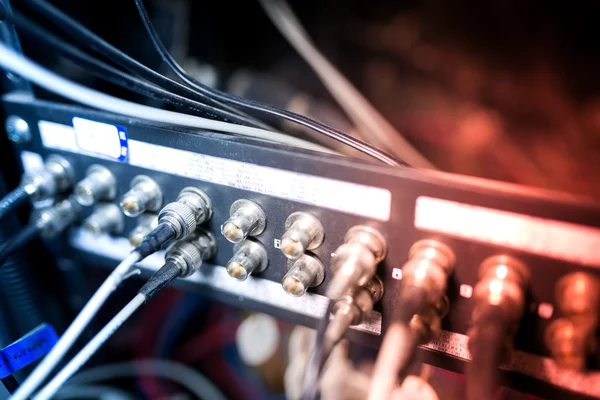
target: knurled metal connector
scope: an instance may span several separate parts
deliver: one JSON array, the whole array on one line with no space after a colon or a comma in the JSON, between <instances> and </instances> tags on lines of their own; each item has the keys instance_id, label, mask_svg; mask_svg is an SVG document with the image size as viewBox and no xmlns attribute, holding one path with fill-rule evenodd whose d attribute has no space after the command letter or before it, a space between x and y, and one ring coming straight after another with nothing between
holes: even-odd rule
<instances>
[{"instance_id":1,"label":"knurled metal connector","mask_svg":"<svg viewBox=\"0 0 600 400\"><path fill-rule=\"evenodd\" d=\"M25 173L21 181L21 185L27 193L32 202L36 202L48 199L59 193L68 189L73 185L74 177L73 169L68 161L59 155L49 155L42 169Z\"/></svg>"},{"instance_id":2,"label":"knurled metal connector","mask_svg":"<svg viewBox=\"0 0 600 400\"><path fill-rule=\"evenodd\" d=\"M183 239L189 236L196 230L197 226L209 219L212 215L212 204L208 196L202 191L193 187L187 187L181 191L176 201L168 204L162 208L159 214L159 224L168 224L176 233L175 240Z\"/></svg>"},{"instance_id":3,"label":"knurled metal connector","mask_svg":"<svg viewBox=\"0 0 600 400\"><path fill-rule=\"evenodd\" d=\"M519 322L525 309L526 292L530 279L530 274L526 265L515 258L507 255L494 255L483 261L479 270L479 280L474 289L472 298L473 306L471 317L471 326L466 334L470 337L469 346L480 336L480 330L488 328L487 315L493 312L499 329L503 329L505 337L502 354L509 355L513 345L513 338L518 328Z\"/></svg>"},{"instance_id":4,"label":"knurled metal connector","mask_svg":"<svg viewBox=\"0 0 600 400\"><path fill-rule=\"evenodd\" d=\"M329 346L333 346L341 340L350 326L359 324L368 320L373 310L374 304L378 302L383 296L383 284L377 276L373 276L366 285L348 293L337 300L332 310L333 318L329 325L325 335Z\"/></svg>"},{"instance_id":5,"label":"knurled metal connector","mask_svg":"<svg viewBox=\"0 0 600 400\"><path fill-rule=\"evenodd\" d=\"M200 268L204 260L206 260L214 256L216 249L216 243L213 236L209 233L203 230L195 233L186 240L176 242L166 251L165 259L175 263L179 268L181 277L187 277Z\"/></svg>"},{"instance_id":6,"label":"knurled metal connector","mask_svg":"<svg viewBox=\"0 0 600 400\"><path fill-rule=\"evenodd\" d=\"M196 220L197 226L208 220L212 217L213 210L212 203L208 195L203 191L194 187L187 187L182 189L178 196L177 201L178 202L188 206L193 210Z\"/></svg>"},{"instance_id":7,"label":"knurled metal connector","mask_svg":"<svg viewBox=\"0 0 600 400\"><path fill-rule=\"evenodd\" d=\"M445 296L448 279L453 271L455 263L455 257L453 251L446 245L436 240L430 239L425 239L417 242L409 249L409 260L402 266L402 279L401 283L403 291L415 289L421 289L425 295L427 304L435 305L441 297Z\"/></svg>"},{"instance_id":8,"label":"knurled metal connector","mask_svg":"<svg viewBox=\"0 0 600 400\"><path fill-rule=\"evenodd\" d=\"M441 321L447 314L449 310L449 301L446 295L439 299L438 303L424 309L418 314L414 314L409 323L409 326L411 330L417 337L419 344L424 344L430 341L441 329Z\"/></svg>"},{"instance_id":9,"label":"knurled metal connector","mask_svg":"<svg viewBox=\"0 0 600 400\"><path fill-rule=\"evenodd\" d=\"M375 275L377 264L385 258L387 246L385 239L381 233L373 228L361 225L351 228L347 233L345 237L345 243L340 246L335 252L335 256L332 260L331 265L331 269L334 274L332 280L327 289L327 296L331 299L337 299L341 296L354 289L363 286Z\"/></svg>"},{"instance_id":10,"label":"knurled metal connector","mask_svg":"<svg viewBox=\"0 0 600 400\"><path fill-rule=\"evenodd\" d=\"M482 262L479 271L479 280L474 289L472 299L474 303L473 318L476 319L479 306L488 305L497 306L503 309L516 323L520 318L524 310L526 290L530 280L530 274L526 265L515 258L507 255L496 255L488 258Z\"/></svg>"},{"instance_id":11,"label":"knurled metal connector","mask_svg":"<svg viewBox=\"0 0 600 400\"><path fill-rule=\"evenodd\" d=\"M34 215L34 220L40 231L41 237L48 239L52 238L63 232L66 228L76 222L81 216L82 207L72 198L68 198L51 207L41 210Z\"/></svg>"},{"instance_id":12,"label":"knurled metal connector","mask_svg":"<svg viewBox=\"0 0 600 400\"><path fill-rule=\"evenodd\" d=\"M117 193L117 182L116 178L109 169L99 164L93 164L86 170L86 177L77 183L74 188L74 196L81 205L86 206L90 206L101 201L112 201L115 197Z\"/></svg>"},{"instance_id":13,"label":"knurled metal connector","mask_svg":"<svg viewBox=\"0 0 600 400\"><path fill-rule=\"evenodd\" d=\"M190 235L196 228L196 217L193 210L185 204L174 202L168 204L162 208L159 214L159 224L167 224L172 227L176 233L175 238L177 240L182 239Z\"/></svg>"},{"instance_id":14,"label":"knurled metal connector","mask_svg":"<svg viewBox=\"0 0 600 400\"><path fill-rule=\"evenodd\" d=\"M35 202L44 200L52 197L57 192L56 184L51 173L44 169L25 173L22 178L21 185L27 193L31 201Z\"/></svg>"}]
</instances>

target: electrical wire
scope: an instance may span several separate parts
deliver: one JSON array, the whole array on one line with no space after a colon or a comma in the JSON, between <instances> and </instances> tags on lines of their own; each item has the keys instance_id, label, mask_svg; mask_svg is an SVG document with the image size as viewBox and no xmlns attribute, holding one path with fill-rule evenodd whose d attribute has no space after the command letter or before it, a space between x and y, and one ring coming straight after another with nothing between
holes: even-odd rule
<instances>
[{"instance_id":1,"label":"electrical wire","mask_svg":"<svg viewBox=\"0 0 600 400\"><path fill-rule=\"evenodd\" d=\"M389 165L398 166L409 166L406 162L397 159L365 143L328 126L301 115L258 102L231 95L206 86L201 83L188 74L176 61L162 42L151 22L143 4L141 0L135 0L136 6L146 29L157 51L163 60L179 77L183 81L189 86L200 92L204 93L210 97L226 103L278 117L304 126L355 149L376 159Z\"/></svg>"},{"instance_id":2,"label":"electrical wire","mask_svg":"<svg viewBox=\"0 0 600 400\"><path fill-rule=\"evenodd\" d=\"M145 303L147 297L143 294L139 293L109 322L105 326L72 360L45 386L33 398L33 400L45 400L49 399L63 386L66 381L86 363L89 359L114 333L133 313Z\"/></svg>"},{"instance_id":3,"label":"electrical wire","mask_svg":"<svg viewBox=\"0 0 600 400\"><path fill-rule=\"evenodd\" d=\"M95 399L126 400L135 400L135 396L131 395L124 391L111 386L101 385L67 385L56 393L53 398L55 400L72 400Z\"/></svg>"},{"instance_id":4,"label":"electrical wire","mask_svg":"<svg viewBox=\"0 0 600 400\"><path fill-rule=\"evenodd\" d=\"M168 91L159 86L152 84L120 70L84 52L31 21L19 12L14 12L14 20L19 30L42 44L47 48L60 54L73 62L86 71L106 81L165 104L169 104L195 115L213 115L215 108Z\"/></svg>"},{"instance_id":5,"label":"electrical wire","mask_svg":"<svg viewBox=\"0 0 600 400\"><path fill-rule=\"evenodd\" d=\"M499 366L506 350L505 346L510 330L512 315L507 315L506 311L501 307L489 304L478 310L477 320L473 322L477 327L476 333L469 336L469 348L471 355L471 361L467 364L465 372L465 400L491 399L496 398L499 378Z\"/></svg>"},{"instance_id":6,"label":"electrical wire","mask_svg":"<svg viewBox=\"0 0 600 400\"><path fill-rule=\"evenodd\" d=\"M142 375L149 376L154 376L176 382L191 392L195 398L201 399L222 400L227 399L206 377L199 372L181 363L169 360L155 359L143 359L103 365L98 367L87 369L77 374L71 379L70 384L77 385L88 385L92 383L124 378L128 376L135 377Z\"/></svg>"},{"instance_id":7,"label":"electrical wire","mask_svg":"<svg viewBox=\"0 0 600 400\"><path fill-rule=\"evenodd\" d=\"M415 149L369 102L327 59L314 45L301 24L285 0L258 0L272 22L280 32L312 68L324 85L361 132L365 138L368 138L381 148L386 149L414 167L428 169L436 169L436 167Z\"/></svg>"},{"instance_id":8,"label":"electrical wire","mask_svg":"<svg viewBox=\"0 0 600 400\"><path fill-rule=\"evenodd\" d=\"M32 398L35 400L46 400L50 398L74 375L121 326L125 322L130 318L132 314L176 278L181 275L181 270L178 264L172 261L167 261L162 267L153 274L139 291L137 295L114 317L84 346L82 350L77 353L61 371Z\"/></svg>"},{"instance_id":9,"label":"electrical wire","mask_svg":"<svg viewBox=\"0 0 600 400\"><path fill-rule=\"evenodd\" d=\"M306 368L302 393L301 400L313 400L316 398L318 389L318 380L321 374L321 371L329 354L324 354L324 347L325 333L330 322L330 316L335 304L335 301L330 299L324 315L321 320L318 328L314 350Z\"/></svg>"},{"instance_id":10,"label":"electrical wire","mask_svg":"<svg viewBox=\"0 0 600 400\"><path fill-rule=\"evenodd\" d=\"M93 295L67 329L52 349L21 385L17 392L10 398L13 400L23 400L27 399L52 371L55 366L60 362L66 353L72 346L110 295L115 291L133 265L140 260L140 254L134 251L116 267Z\"/></svg>"},{"instance_id":11,"label":"electrical wire","mask_svg":"<svg viewBox=\"0 0 600 400\"><path fill-rule=\"evenodd\" d=\"M394 321L386 331L384 340L379 352L372 376L368 400L389 399L394 389L399 382L398 377L400 374L405 375L416 350L418 343L416 337L407 324L403 322Z\"/></svg>"},{"instance_id":12,"label":"electrical wire","mask_svg":"<svg viewBox=\"0 0 600 400\"><path fill-rule=\"evenodd\" d=\"M20 231L0 246L0 265L1 267L9 256L20 249L25 246L39 235L40 231L40 227L34 223L29 223Z\"/></svg>"},{"instance_id":13,"label":"electrical wire","mask_svg":"<svg viewBox=\"0 0 600 400\"><path fill-rule=\"evenodd\" d=\"M227 122L233 122L248 126L259 127L265 129L271 129L269 126L254 118L245 114L238 110L213 99L200 92L191 89L158 73L119 50L88 30L47 2L40 0L24 0L25 4L32 9L41 14L49 21L81 43L104 55L109 59L117 64L142 78L161 86L170 91L178 94L215 107L213 117L218 117Z\"/></svg>"},{"instance_id":14,"label":"electrical wire","mask_svg":"<svg viewBox=\"0 0 600 400\"><path fill-rule=\"evenodd\" d=\"M241 135L320 152L332 153L332 151L322 146L293 137L278 133L250 127L217 121L142 105L120 99L78 84L62 77L40 66L0 43L0 66L28 80L49 91L76 102L95 108L126 116L173 125L190 127Z\"/></svg>"},{"instance_id":15,"label":"electrical wire","mask_svg":"<svg viewBox=\"0 0 600 400\"><path fill-rule=\"evenodd\" d=\"M0 200L0 220L6 215L26 203L29 197L29 195L24 187L19 186L15 189L9 193Z\"/></svg>"},{"instance_id":16,"label":"electrical wire","mask_svg":"<svg viewBox=\"0 0 600 400\"><path fill-rule=\"evenodd\" d=\"M404 380L407 371L414 357L416 349L420 342L420 337L409 325L414 315L419 315L428 301L427 291L422 288L409 285L403 286L397 301L398 306L392 316L393 320L386 330L374 367L369 392L368 400L386 399L390 397L395 387ZM407 279L404 279L405 284Z\"/></svg>"}]
</instances>

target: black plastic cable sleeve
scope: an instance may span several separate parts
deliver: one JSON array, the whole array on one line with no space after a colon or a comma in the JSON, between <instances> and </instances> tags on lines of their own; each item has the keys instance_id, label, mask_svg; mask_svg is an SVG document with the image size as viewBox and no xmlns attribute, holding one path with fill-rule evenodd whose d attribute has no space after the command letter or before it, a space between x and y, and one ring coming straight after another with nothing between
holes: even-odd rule
<instances>
[{"instance_id":1,"label":"black plastic cable sleeve","mask_svg":"<svg viewBox=\"0 0 600 400\"><path fill-rule=\"evenodd\" d=\"M213 112L204 114L207 117L243 125L272 130L272 128L258 120L232 107L222 103L188 87L170 79L156 72L150 68L127 55L96 35L49 3L41 0L23 0L21 2L45 17L49 21L74 39L106 57L117 64L142 78L161 86L166 89L185 97L213 106Z\"/></svg>"},{"instance_id":2,"label":"black plastic cable sleeve","mask_svg":"<svg viewBox=\"0 0 600 400\"><path fill-rule=\"evenodd\" d=\"M141 260L159 250L164 246L176 238L176 231L168 224L161 223L147 235L145 237L142 241L133 251L140 253L140 260Z\"/></svg>"},{"instance_id":3,"label":"black plastic cable sleeve","mask_svg":"<svg viewBox=\"0 0 600 400\"><path fill-rule=\"evenodd\" d=\"M469 349L471 353L471 362L466 365L466 400L495 399L499 375L499 366L502 360L502 355L507 337L509 323L506 312L497 306L485 305L479 312L472 328L476 333L469 338Z\"/></svg>"},{"instance_id":4,"label":"black plastic cable sleeve","mask_svg":"<svg viewBox=\"0 0 600 400\"><path fill-rule=\"evenodd\" d=\"M2 266L8 257L14 252L20 249L26 245L34 239L40 232L40 228L35 224L28 224L20 231L15 235L3 243L0 247L0 266Z\"/></svg>"},{"instance_id":5,"label":"black plastic cable sleeve","mask_svg":"<svg viewBox=\"0 0 600 400\"><path fill-rule=\"evenodd\" d=\"M168 285L176 278L180 276L180 269L176 263L168 260L160 269L155 272L138 292L146 297L146 301L150 300L154 295L163 289Z\"/></svg>"},{"instance_id":6,"label":"black plastic cable sleeve","mask_svg":"<svg viewBox=\"0 0 600 400\"><path fill-rule=\"evenodd\" d=\"M23 187L18 187L10 192L4 197L0 201L0 220L6 215L26 203L29 197L28 193L26 191Z\"/></svg>"},{"instance_id":7,"label":"black plastic cable sleeve","mask_svg":"<svg viewBox=\"0 0 600 400\"><path fill-rule=\"evenodd\" d=\"M213 107L204 104L172 93L159 86L149 83L132 75L115 68L71 45L67 42L34 23L19 12L14 12L14 20L21 33L27 35L40 42L50 49L69 59L86 71L106 81L131 91L153 99L165 104L169 104L195 115L202 115L213 112Z\"/></svg>"},{"instance_id":8,"label":"black plastic cable sleeve","mask_svg":"<svg viewBox=\"0 0 600 400\"><path fill-rule=\"evenodd\" d=\"M160 39L152 24L141 0L135 0L136 6L146 29L157 51L161 57L180 78L192 88L222 102L272 115L305 126L330 138L345 144L386 164L396 166L409 166L407 163L363 142L330 127L306 117L281 109L254 101L231 95L209 87L202 84L187 73L176 61L168 51Z\"/></svg>"}]
</instances>

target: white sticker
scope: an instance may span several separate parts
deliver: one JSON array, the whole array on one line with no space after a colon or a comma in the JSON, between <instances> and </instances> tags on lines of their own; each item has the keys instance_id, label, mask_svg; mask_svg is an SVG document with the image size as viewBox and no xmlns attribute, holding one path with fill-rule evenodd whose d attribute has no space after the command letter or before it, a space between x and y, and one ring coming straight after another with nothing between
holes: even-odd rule
<instances>
[{"instance_id":1,"label":"white sticker","mask_svg":"<svg viewBox=\"0 0 600 400\"><path fill-rule=\"evenodd\" d=\"M25 172L30 172L42 169L44 166L44 160L40 154L24 150L20 152L21 159L23 166Z\"/></svg>"},{"instance_id":2,"label":"white sticker","mask_svg":"<svg viewBox=\"0 0 600 400\"><path fill-rule=\"evenodd\" d=\"M389 220L391 209L391 193L385 189L368 186L267 167L226 159L131 140L129 141L130 157L129 162L133 165L228 186L352 214L383 221Z\"/></svg>"},{"instance_id":3,"label":"white sticker","mask_svg":"<svg viewBox=\"0 0 600 400\"><path fill-rule=\"evenodd\" d=\"M318 318L322 318L325 314L329 300L324 296L312 293L306 293L300 297L293 297L284 292L280 283L251 276L244 283L232 279L223 267L211 267L205 266L189 277L184 279L197 283L207 285L224 292L238 296L239 301L243 302L245 298L302 315ZM118 260L124 259L133 248L126 238L114 237L107 235L96 236L80 228L71 230L69 239L71 246L81 250ZM381 335L381 314L373 311L369 320L364 323L350 327L353 329L375 335ZM164 252L157 252L136 265L140 267L155 271L164 264Z\"/></svg>"},{"instance_id":4,"label":"white sticker","mask_svg":"<svg viewBox=\"0 0 600 400\"><path fill-rule=\"evenodd\" d=\"M415 228L436 232L483 243L505 247L538 255L593 267L600 267L600 229L564 222L525 215L428 197L419 197L416 204L415 219Z\"/></svg>"},{"instance_id":5,"label":"white sticker","mask_svg":"<svg viewBox=\"0 0 600 400\"><path fill-rule=\"evenodd\" d=\"M127 139L126 132L124 128L113 125L75 117L72 120L75 133L75 137L78 147L83 151L100 155L119 160L123 160L128 156Z\"/></svg>"},{"instance_id":6,"label":"white sticker","mask_svg":"<svg viewBox=\"0 0 600 400\"><path fill-rule=\"evenodd\" d=\"M126 160L128 153L128 144L126 132L124 128L116 126L83 119L75 117L73 120L75 127L42 120L38 122L38 127L43 145L47 148L62 150L76 153L122 161Z\"/></svg>"},{"instance_id":7,"label":"white sticker","mask_svg":"<svg viewBox=\"0 0 600 400\"><path fill-rule=\"evenodd\" d=\"M548 382L559 387L587 395L596 397L600 396L600 372L596 372L580 373L573 370L560 368L552 359L531 354L519 351L514 351L508 363L500 366L502 369L515 372ZM466 360L470 360L471 356L468 349L468 338L466 335L445 331L441 331L435 339L421 347L445 353Z\"/></svg>"},{"instance_id":8,"label":"white sticker","mask_svg":"<svg viewBox=\"0 0 600 400\"><path fill-rule=\"evenodd\" d=\"M39 121L38 126L42 142L45 147L73 152L80 152L76 141L74 128L70 126L47 121Z\"/></svg>"}]
</instances>

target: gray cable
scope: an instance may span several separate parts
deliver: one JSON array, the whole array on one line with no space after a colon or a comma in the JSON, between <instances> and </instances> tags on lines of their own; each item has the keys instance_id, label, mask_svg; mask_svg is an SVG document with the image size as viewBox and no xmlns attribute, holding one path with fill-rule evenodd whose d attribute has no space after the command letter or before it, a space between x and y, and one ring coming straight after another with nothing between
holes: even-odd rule
<instances>
[{"instance_id":1,"label":"gray cable","mask_svg":"<svg viewBox=\"0 0 600 400\"><path fill-rule=\"evenodd\" d=\"M120 99L86 87L64 78L42 67L10 49L4 45L0 43L0 66L28 80L49 91L76 102L95 108L126 116L173 125L190 127L246 136L315 151L338 154L322 146L287 135L276 132L218 121L203 118L142 105Z\"/></svg>"},{"instance_id":2,"label":"gray cable","mask_svg":"<svg viewBox=\"0 0 600 400\"><path fill-rule=\"evenodd\" d=\"M197 371L183 364L173 361L157 359L146 359L144 360L135 360L117 363L108 364L84 370L76 375L71 379L70 384L79 385L85 385L125 377L134 377L142 375L153 376L174 381L187 389L200 399L223 400L227 399L206 377Z\"/></svg>"},{"instance_id":3,"label":"gray cable","mask_svg":"<svg viewBox=\"0 0 600 400\"><path fill-rule=\"evenodd\" d=\"M317 75L323 84L363 135L367 139L375 145L392 153L410 165L417 168L436 169L436 167L414 148L373 106L352 84L315 46L287 2L283 0L258 0L272 22L280 32L305 60Z\"/></svg>"},{"instance_id":4,"label":"gray cable","mask_svg":"<svg viewBox=\"0 0 600 400\"><path fill-rule=\"evenodd\" d=\"M138 294L112 319L104 326L96 336L91 340L66 364L38 393L33 396L33 400L49 400L96 352L133 313L145 303L147 297L142 294Z\"/></svg>"},{"instance_id":5,"label":"gray cable","mask_svg":"<svg viewBox=\"0 0 600 400\"><path fill-rule=\"evenodd\" d=\"M22 383L19 388L10 399L15 399L26 400L44 381L72 346L105 302L116 289L134 264L140 260L140 254L134 251L115 268L89 300L52 349Z\"/></svg>"},{"instance_id":6,"label":"gray cable","mask_svg":"<svg viewBox=\"0 0 600 400\"><path fill-rule=\"evenodd\" d=\"M53 400L77 400L88 399L111 400L134 400L136 397L120 389L111 386L101 385L67 385L54 395Z\"/></svg>"}]
</instances>

